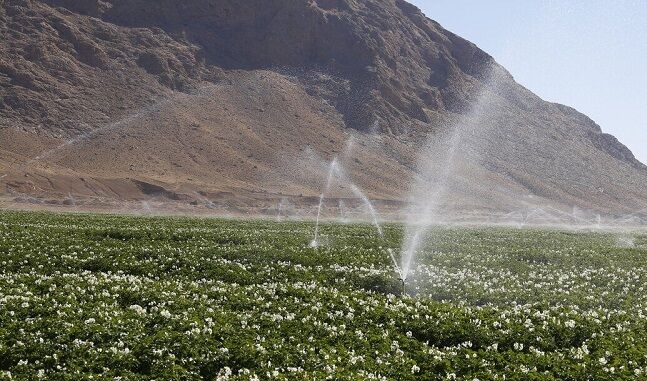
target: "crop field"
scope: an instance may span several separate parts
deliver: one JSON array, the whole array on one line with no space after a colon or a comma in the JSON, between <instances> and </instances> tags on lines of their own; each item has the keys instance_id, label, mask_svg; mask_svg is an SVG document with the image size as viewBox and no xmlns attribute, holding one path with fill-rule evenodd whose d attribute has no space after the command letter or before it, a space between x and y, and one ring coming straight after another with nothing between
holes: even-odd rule
<instances>
[{"instance_id":1,"label":"crop field","mask_svg":"<svg viewBox=\"0 0 647 381\"><path fill-rule=\"evenodd\" d=\"M321 248L310 248L314 224L301 222L81 215L13 212L0 212L0 379L95 380L316 380L320 379L447 380L554 380L641 379L647 371L647 234L492 228L436 227L417 256L413 275L404 292L384 249L399 251L402 226L385 225L385 239L378 238L370 224L323 224Z\"/></svg>"}]
</instances>

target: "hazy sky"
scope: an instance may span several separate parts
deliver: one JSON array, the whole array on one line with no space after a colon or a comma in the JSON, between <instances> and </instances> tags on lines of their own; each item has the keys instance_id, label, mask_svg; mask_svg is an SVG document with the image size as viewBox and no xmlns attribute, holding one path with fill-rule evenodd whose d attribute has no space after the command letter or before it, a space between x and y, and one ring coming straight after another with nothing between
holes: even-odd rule
<instances>
[{"instance_id":1,"label":"hazy sky","mask_svg":"<svg viewBox=\"0 0 647 381\"><path fill-rule=\"evenodd\" d=\"M428 17L437 21L447 29L475 43L508 69L518 82L545 99L571 106L586 114L598 123L604 131L612 134L629 147L643 163L647 163L647 0L412 0L408 0L423 10Z\"/></svg>"}]
</instances>

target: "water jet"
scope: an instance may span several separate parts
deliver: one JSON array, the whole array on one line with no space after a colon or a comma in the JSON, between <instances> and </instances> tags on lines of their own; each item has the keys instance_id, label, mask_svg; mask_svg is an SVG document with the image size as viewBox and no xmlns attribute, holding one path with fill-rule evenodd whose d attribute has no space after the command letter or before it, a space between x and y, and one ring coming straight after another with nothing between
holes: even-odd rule
<instances>
[{"instance_id":1,"label":"water jet","mask_svg":"<svg viewBox=\"0 0 647 381\"><path fill-rule=\"evenodd\" d=\"M318 208L317 210L316 221L314 237L309 246L315 248L319 246L319 228L321 213L324 203L324 199L326 194L330 188L337 165L337 159L336 157L331 160L329 165L329 169L327 179L321 194L319 198Z\"/></svg>"},{"instance_id":2,"label":"water jet","mask_svg":"<svg viewBox=\"0 0 647 381\"><path fill-rule=\"evenodd\" d=\"M361 201L365 206L371 218L371 223L375 228L380 239L385 240L384 232L379 221L379 216L373 204L360 188L351 181L344 171L337 157L334 157L328 166L329 167L326 182L319 197L315 226L314 237L309 246L316 249L320 244L319 232L319 228L322 211L324 204L325 198L335 178L343 184L348 184L349 188L355 197ZM402 267L399 265L391 248L384 249L392 261L394 270L399 277L400 280L404 283L406 279L406 274L402 272ZM344 151L344 156L348 155L354 144L354 140L350 139ZM340 210L342 203L340 199Z\"/></svg>"}]
</instances>

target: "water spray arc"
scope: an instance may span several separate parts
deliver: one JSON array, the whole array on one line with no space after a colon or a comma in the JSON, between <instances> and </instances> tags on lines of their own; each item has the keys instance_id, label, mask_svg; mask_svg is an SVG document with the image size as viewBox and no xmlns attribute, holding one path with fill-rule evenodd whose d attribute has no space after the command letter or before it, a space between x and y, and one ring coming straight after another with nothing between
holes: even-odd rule
<instances>
[{"instance_id":1,"label":"water spray arc","mask_svg":"<svg viewBox=\"0 0 647 381\"><path fill-rule=\"evenodd\" d=\"M454 131L449 142L449 150L446 155L445 159L446 163L438 179L440 180L422 203L418 202L415 207L422 210L422 215L424 219L429 219L439 206L441 198L446 191L446 183L453 169L453 162L458 150L459 145L463 138L461 130ZM415 254L422 243L423 239L430 227L430 221L424 220L413 223L409 222L406 228L406 234L404 244L401 250L401 263L400 268L402 283L406 284L411 268Z\"/></svg>"},{"instance_id":2,"label":"water spray arc","mask_svg":"<svg viewBox=\"0 0 647 381\"><path fill-rule=\"evenodd\" d=\"M276 221L281 221L287 216L284 210L287 208L287 204L288 202L286 198L281 198L281 199L277 206L277 210L276 217L275 216Z\"/></svg>"},{"instance_id":3,"label":"water spray arc","mask_svg":"<svg viewBox=\"0 0 647 381\"><path fill-rule=\"evenodd\" d=\"M317 212L316 219L315 231L313 240L311 241L310 246L315 248L319 246L319 228L322 208L324 203L324 199L331 185L333 178L337 165L337 158L335 157L330 163L326 182L323 190L321 194L320 194Z\"/></svg>"},{"instance_id":4,"label":"water spray arc","mask_svg":"<svg viewBox=\"0 0 647 381\"><path fill-rule=\"evenodd\" d=\"M343 223L348 221L348 217L345 204L343 200L340 199L339 202L338 206L340 215Z\"/></svg>"},{"instance_id":5,"label":"water spray arc","mask_svg":"<svg viewBox=\"0 0 647 381\"><path fill-rule=\"evenodd\" d=\"M53 147L47 149L35 156L31 156L25 161L16 165L11 165L7 170L13 169L24 170L29 166L50 158L56 154L76 144L92 140L101 134L111 131L123 128L127 128L132 125L138 120L156 113L162 110L167 106L170 105L180 97L196 97L201 98L209 95L208 90L214 87L213 85L206 85L198 88L188 93L179 93L174 91L167 95L158 99L153 103L143 107L136 111L117 120L88 131L76 135ZM9 173L0 175L0 179L7 177Z\"/></svg>"},{"instance_id":6,"label":"water spray arc","mask_svg":"<svg viewBox=\"0 0 647 381\"><path fill-rule=\"evenodd\" d=\"M419 157L418 168L420 175L418 187L412 187L410 198L413 202L407 218L404 241L401 251L401 265L404 282L410 277L415 255L426 240L432 224L437 221L442 203L442 199L448 197L452 189L451 184L454 178L459 178L464 164L468 170L471 163L477 163L480 152L490 141L482 136L488 132L484 129L497 124L490 121L495 110L499 88L499 76L505 78L506 72L495 65L483 70L484 78L480 86L474 90L474 96L469 108L445 125L445 132L441 135L431 135L425 148Z\"/></svg>"},{"instance_id":7,"label":"water spray arc","mask_svg":"<svg viewBox=\"0 0 647 381\"><path fill-rule=\"evenodd\" d=\"M364 203L368 210L372 220L372 224L374 225L381 240L385 239L383 230L379 222L379 216L374 206L365 194L353 183L350 180L342 169L338 164L336 170L339 178L350 184L350 188L353 194ZM395 270L403 284L404 285L405 278L400 265L399 265L391 248L387 248L386 250L392 261Z\"/></svg>"},{"instance_id":8,"label":"water spray arc","mask_svg":"<svg viewBox=\"0 0 647 381\"><path fill-rule=\"evenodd\" d=\"M324 205L325 198L329 191L334 179L338 180L349 185L350 190L357 199L361 200L366 207L370 215L372 224L375 228L380 239L385 240L384 232L379 222L379 216L374 206L366 195L362 192L360 188L352 182L343 170L338 159L335 156L330 163L326 182L320 195L317 211L314 237L309 246L315 248L320 245L319 238L319 228L322 210ZM394 251L390 248L386 248L385 250L392 262L393 267L402 284L403 295L406 291L405 282L405 276L395 256ZM348 147L353 147L350 143Z\"/></svg>"}]
</instances>

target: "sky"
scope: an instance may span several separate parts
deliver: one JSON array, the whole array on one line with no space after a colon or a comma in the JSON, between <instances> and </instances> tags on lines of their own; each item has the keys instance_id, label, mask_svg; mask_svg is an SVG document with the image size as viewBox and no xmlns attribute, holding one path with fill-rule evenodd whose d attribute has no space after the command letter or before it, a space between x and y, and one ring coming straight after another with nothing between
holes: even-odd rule
<instances>
[{"instance_id":1,"label":"sky","mask_svg":"<svg viewBox=\"0 0 647 381\"><path fill-rule=\"evenodd\" d=\"M490 54L514 76L516 81L546 100L569 105L589 116L601 126L602 130L615 136L632 150L638 159L647 164L647 0L408 0L416 5L430 18L438 22L447 29L471 41Z\"/></svg>"}]
</instances>

